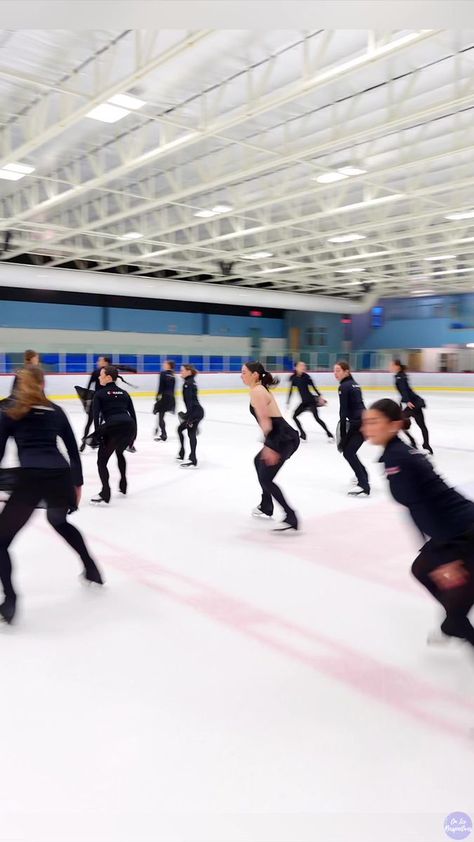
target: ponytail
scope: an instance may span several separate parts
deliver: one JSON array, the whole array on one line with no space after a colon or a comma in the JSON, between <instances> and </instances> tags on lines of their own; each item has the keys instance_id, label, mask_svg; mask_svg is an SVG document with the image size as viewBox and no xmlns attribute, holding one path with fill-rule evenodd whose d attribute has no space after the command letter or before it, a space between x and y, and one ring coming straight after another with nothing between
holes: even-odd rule
<instances>
[{"instance_id":1,"label":"ponytail","mask_svg":"<svg viewBox=\"0 0 474 842\"><path fill-rule=\"evenodd\" d=\"M20 370L17 375L18 379L14 392L11 405L5 411L8 416L14 420L19 420L26 416L34 406L51 406L51 402L46 397L44 393L44 376L42 370L38 367L28 367L30 368Z\"/></svg>"},{"instance_id":2,"label":"ponytail","mask_svg":"<svg viewBox=\"0 0 474 842\"><path fill-rule=\"evenodd\" d=\"M259 382L267 389L274 387L280 382L278 378L274 377L270 372L266 370L262 364L258 361L252 361L245 363L245 367L252 373L257 373L259 377Z\"/></svg>"}]
</instances>

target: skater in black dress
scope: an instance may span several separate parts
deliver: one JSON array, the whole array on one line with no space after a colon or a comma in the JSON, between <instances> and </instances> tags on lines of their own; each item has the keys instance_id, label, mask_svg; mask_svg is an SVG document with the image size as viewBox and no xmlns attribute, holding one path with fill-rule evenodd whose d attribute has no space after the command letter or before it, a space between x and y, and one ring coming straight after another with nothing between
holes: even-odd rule
<instances>
[{"instance_id":1,"label":"skater in black dress","mask_svg":"<svg viewBox=\"0 0 474 842\"><path fill-rule=\"evenodd\" d=\"M300 438L305 441L307 437L298 418L303 413L307 411L311 412L315 420L325 431L330 442L334 442L334 437L320 417L318 411L318 406L322 406L327 403L317 388L307 371L307 365L300 360L296 365L294 373L289 377L290 385L287 402L288 407L294 387L299 391L301 402L293 414L293 419L299 431Z\"/></svg>"},{"instance_id":2,"label":"skater in black dress","mask_svg":"<svg viewBox=\"0 0 474 842\"><path fill-rule=\"evenodd\" d=\"M362 417L365 406L363 400L361 387L354 379L347 361L339 361L334 368L334 374L339 383L340 417L339 425L340 437L338 448L353 470L357 480L357 486L348 492L350 497L369 496L370 492L369 478L365 468L358 458L357 453L364 441L361 431Z\"/></svg>"},{"instance_id":3,"label":"skater in black dress","mask_svg":"<svg viewBox=\"0 0 474 842\"><path fill-rule=\"evenodd\" d=\"M385 447L380 460L384 465L391 493L395 500L407 508L425 543L412 566L413 575L443 607L446 615L440 630L444 636L463 638L474 646L474 629L467 617L474 603L474 503L446 484L434 470L430 462L424 455L405 444L398 436L405 423L400 406L394 400L384 399L374 403L364 415L363 434L370 442Z\"/></svg>"},{"instance_id":4,"label":"skater in black dress","mask_svg":"<svg viewBox=\"0 0 474 842\"><path fill-rule=\"evenodd\" d=\"M283 465L299 447L299 435L283 418L277 403L269 388L279 383L263 366L260 362L247 362L242 368L242 380L250 389L250 412L256 419L264 434L264 446L256 456L254 462L262 492L261 503L251 512L254 517L273 517L273 500L277 501L285 512L285 519L276 531L296 531L299 527L297 514L288 503L280 488L273 480Z\"/></svg>"},{"instance_id":5,"label":"skater in black dress","mask_svg":"<svg viewBox=\"0 0 474 842\"><path fill-rule=\"evenodd\" d=\"M426 406L424 399L419 395L413 391L409 383L406 366L399 359L395 359L391 364L391 370L394 375L395 386L400 394L402 407L405 405L402 412L404 418L413 418L421 430L423 438L423 448L433 455L433 451L430 445L428 429L426 425L423 410ZM416 447L416 442L406 430L405 433L411 442L412 446Z\"/></svg>"},{"instance_id":6,"label":"skater in black dress","mask_svg":"<svg viewBox=\"0 0 474 842\"><path fill-rule=\"evenodd\" d=\"M7 441L11 437L16 441L20 466L14 488L0 515L0 580L4 594L4 601L0 608L0 618L9 623L13 621L17 605L17 595L12 582L12 565L8 547L29 519L40 502L45 501L48 522L80 557L84 567L84 578L101 586L102 578L79 530L68 522L67 515L78 507L81 496L83 481L81 462L75 438L67 417L61 408L47 399L44 393L44 375L40 368L32 366L19 372L15 392L9 405L0 415L0 463L3 458ZM69 459L69 463L56 446L58 437L63 440Z\"/></svg>"},{"instance_id":7,"label":"skater in black dress","mask_svg":"<svg viewBox=\"0 0 474 842\"><path fill-rule=\"evenodd\" d=\"M175 364L173 360L167 360L164 364L163 369L160 374L158 389L153 410L154 414L158 416L158 422L156 427L154 441L167 441L167 436L165 421L165 413L170 412L174 413L176 404L175 397L175 390L176 378L174 372ZM158 437L158 426L160 430L160 434Z\"/></svg>"},{"instance_id":8,"label":"skater in black dress","mask_svg":"<svg viewBox=\"0 0 474 842\"><path fill-rule=\"evenodd\" d=\"M197 437L200 423L204 417L204 411L199 401L198 395L198 391L195 379L197 371L192 365L186 364L181 367L180 375L183 379L183 399L187 411L178 413L180 423L177 429L180 442L180 449L177 459L182 462L181 467L188 468L197 467L197 458L196 454L197 442ZM187 431L190 445L190 455L188 460L184 462L185 456L184 431Z\"/></svg>"}]
</instances>

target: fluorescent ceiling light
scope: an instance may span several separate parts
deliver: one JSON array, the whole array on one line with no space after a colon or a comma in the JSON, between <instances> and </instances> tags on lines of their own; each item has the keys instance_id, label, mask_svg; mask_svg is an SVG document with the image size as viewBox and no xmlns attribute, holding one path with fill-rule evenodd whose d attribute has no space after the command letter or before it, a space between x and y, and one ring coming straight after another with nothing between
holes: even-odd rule
<instances>
[{"instance_id":1,"label":"fluorescent ceiling light","mask_svg":"<svg viewBox=\"0 0 474 842\"><path fill-rule=\"evenodd\" d=\"M264 230L265 226L256 226L244 229L215 237L213 241L223 241L243 236L248 234L252 234Z\"/></svg>"},{"instance_id":2,"label":"fluorescent ceiling light","mask_svg":"<svg viewBox=\"0 0 474 842\"><path fill-rule=\"evenodd\" d=\"M337 235L328 239L328 242L335 243L343 243L366 239L366 236L355 233L349 233L345 234Z\"/></svg>"},{"instance_id":3,"label":"fluorescent ceiling light","mask_svg":"<svg viewBox=\"0 0 474 842\"><path fill-rule=\"evenodd\" d=\"M474 242L474 237L467 237L469 238L464 238L452 240L451 239L450 243L455 244L465 243L469 243Z\"/></svg>"},{"instance_id":4,"label":"fluorescent ceiling light","mask_svg":"<svg viewBox=\"0 0 474 842\"><path fill-rule=\"evenodd\" d=\"M17 181L24 177L24 175L20 173L16 173L5 169L0 169L0 179L5 180L13 181Z\"/></svg>"},{"instance_id":5,"label":"fluorescent ceiling light","mask_svg":"<svg viewBox=\"0 0 474 842\"><path fill-rule=\"evenodd\" d=\"M132 96L124 94L117 94L109 99L108 102L116 106L131 110L137 110L143 107L146 103L142 100Z\"/></svg>"},{"instance_id":6,"label":"fluorescent ceiling light","mask_svg":"<svg viewBox=\"0 0 474 842\"><path fill-rule=\"evenodd\" d=\"M357 167L349 166L344 166L312 178L316 181L323 184L336 182L347 178L351 176L355 176L367 173L367 171Z\"/></svg>"},{"instance_id":7,"label":"fluorescent ceiling light","mask_svg":"<svg viewBox=\"0 0 474 842\"><path fill-rule=\"evenodd\" d=\"M347 205L327 211L325 215L329 215L346 212L363 208L400 200L400 199L405 198L405 194L399 193L367 200L360 202Z\"/></svg>"},{"instance_id":8,"label":"fluorescent ceiling light","mask_svg":"<svg viewBox=\"0 0 474 842\"><path fill-rule=\"evenodd\" d=\"M19 163L14 162L5 165L2 169L16 173L20 173L23 175L30 174L35 171L35 167Z\"/></svg>"},{"instance_id":9,"label":"fluorescent ceiling light","mask_svg":"<svg viewBox=\"0 0 474 842\"><path fill-rule=\"evenodd\" d=\"M466 346L468 348L474 348L474 343L467 343Z\"/></svg>"},{"instance_id":10,"label":"fluorescent ceiling light","mask_svg":"<svg viewBox=\"0 0 474 842\"><path fill-rule=\"evenodd\" d=\"M315 182L324 183L322 184L335 182L346 179L348 176L340 172L328 172L314 178Z\"/></svg>"},{"instance_id":11,"label":"fluorescent ceiling light","mask_svg":"<svg viewBox=\"0 0 474 842\"><path fill-rule=\"evenodd\" d=\"M196 217L205 218L209 218L215 216L215 212L213 210L207 209L203 209L196 212L195 212L194 216Z\"/></svg>"},{"instance_id":12,"label":"fluorescent ceiling light","mask_svg":"<svg viewBox=\"0 0 474 842\"><path fill-rule=\"evenodd\" d=\"M447 254L449 255L438 255L425 257L424 260L429 261L444 260L451 259L455 259L457 255L453 255Z\"/></svg>"},{"instance_id":13,"label":"fluorescent ceiling light","mask_svg":"<svg viewBox=\"0 0 474 842\"><path fill-rule=\"evenodd\" d=\"M361 285L363 281L355 280L354 281L343 284L343 286L350 286Z\"/></svg>"},{"instance_id":14,"label":"fluorescent ceiling light","mask_svg":"<svg viewBox=\"0 0 474 842\"><path fill-rule=\"evenodd\" d=\"M157 256L157 255L161 255L167 249L161 249L155 251L149 252L139 256L139 258L137 255L137 259L146 259Z\"/></svg>"},{"instance_id":15,"label":"fluorescent ceiling light","mask_svg":"<svg viewBox=\"0 0 474 842\"><path fill-rule=\"evenodd\" d=\"M35 171L35 167L15 162L6 164L3 168L0 168L0 179L11 181L18 181L26 175L30 174Z\"/></svg>"},{"instance_id":16,"label":"fluorescent ceiling light","mask_svg":"<svg viewBox=\"0 0 474 842\"><path fill-rule=\"evenodd\" d=\"M118 239L123 240L135 240L143 237L143 234L134 231L130 231L123 235L118 237Z\"/></svg>"},{"instance_id":17,"label":"fluorescent ceiling light","mask_svg":"<svg viewBox=\"0 0 474 842\"><path fill-rule=\"evenodd\" d=\"M364 174L368 171L357 167L351 166L344 166L346 167L339 168L338 172L346 176L355 176Z\"/></svg>"},{"instance_id":18,"label":"fluorescent ceiling light","mask_svg":"<svg viewBox=\"0 0 474 842\"><path fill-rule=\"evenodd\" d=\"M434 291L429 289L422 289L418 290L412 290L411 293L413 295L428 295L433 294Z\"/></svg>"},{"instance_id":19,"label":"fluorescent ceiling light","mask_svg":"<svg viewBox=\"0 0 474 842\"><path fill-rule=\"evenodd\" d=\"M456 221L457 220L469 219L474 217L474 210L469 211L461 212L449 214L445 216L445 219L452 220Z\"/></svg>"},{"instance_id":20,"label":"fluorescent ceiling light","mask_svg":"<svg viewBox=\"0 0 474 842\"><path fill-rule=\"evenodd\" d=\"M376 251L372 252L362 252L358 254L337 258L341 261L348 261L365 258L369 258L377 256L389 254L391 252L385 251Z\"/></svg>"},{"instance_id":21,"label":"fluorescent ceiling light","mask_svg":"<svg viewBox=\"0 0 474 842\"><path fill-rule=\"evenodd\" d=\"M349 268L337 269L336 272L339 273L357 273L364 272L366 268L361 268L355 267L353 268Z\"/></svg>"},{"instance_id":22,"label":"fluorescent ceiling light","mask_svg":"<svg viewBox=\"0 0 474 842\"><path fill-rule=\"evenodd\" d=\"M216 204L212 209L203 209L195 212L194 216L202 218L210 218L215 215L232 211L233 207L227 204Z\"/></svg>"},{"instance_id":23,"label":"fluorescent ceiling light","mask_svg":"<svg viewBox=\"0 0 474 842\"><path fill-rule=\"evenodd\" d=\"M103 103L93 109L85 115L86 117L94 120L112 124L127 116L131 112L123 108L106 103Z\"/></svg>"},{"instance_id":24,"label":"fluorescent ceiling light","mask_svg":"<svg viewBox=\"0 0 474 842\"><path fill-rule=\"evenodd\" d=\"M256 252L252 254L241 255L241 259L250 260L256 260L268 258L272 257L273 253L266 251L259 251L261 252Z\"/></svg>"},{"instance_id":25,"label":"fluorescent ceiling light","mask_svg":"<svg viewBox=\"0 0 474 842\"><path fill-rule=\"evenodd\" d=\"M256 273L254 273L259 275L262 274L266 274L280 272L285 271L289 271L294 267L286 266L281 266L283 267L278 267L265 269Z\"/></svg>"},{"instance_id":26,"label":"fluorescent ceiling light","mask_svg":"<svg viewBox=\"0 0 474 842\"><path fill-rule=\"evenodd\" d=\"M460 274L465 273L474 272L474 267L468 267L470 268L465 268L437 271L433 271L430 276L438 276L456 274Z\"/></svg>"},{"instance_id":27,"label":"fluorescent ceiling light","mask_svg":"<svg viewBox=\"0 0 474 842\"><path fill-rule=\"evenodd\" d=\"M218 204L213 207L212 210L213 213L217 214L229 212L233 210L233 207L227 204L222 203L224 204Z\"/></svg>"}]
</instances>

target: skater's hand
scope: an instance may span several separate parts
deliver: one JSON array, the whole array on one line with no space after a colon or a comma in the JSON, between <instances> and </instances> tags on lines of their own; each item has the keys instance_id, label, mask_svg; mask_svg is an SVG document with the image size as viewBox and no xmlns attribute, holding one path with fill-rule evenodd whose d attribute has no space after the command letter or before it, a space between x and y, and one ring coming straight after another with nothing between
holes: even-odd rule
<instances>
[{"instance_id":1,"label":"skater's hand","mask_svg":"<svg viewBox=\"0 0 474 842\"><path fill-rule=\"evenodd\" d=\"M453 588L460 587L468 582L470 577L468 572L465 568L462 560L458 560L442 565L430 573L430 577L435 583L440 590L447 590Z\"/></svg>"},{"instance_id":2,"label":"skater's hand","mask_svg":"<svg viewBox=\"0 0 474 842\"><path fill-rule=\"evenodd\" d=\"M269 466L273 466L277 464L280 460L280 456L277 452L266 446L262 449L261 457L265 463Z\"/></svg>"},{"instance_id":3,"label":"skater's hand","mask_svg":"<svg viewBox=\"0 0 474 842\"><path fill-rule=\"evenodd\" d=\"M410 409L414 409L415 407L413 403L412 402L408 402L407 405Z\"/></svg>"},{"instance_id":4,"label":"skater's hand","mask_svg":"<svg viewBox=\"0 0 474 842\"><path fill-rule=\"evenodd\" d=\"M82 495L82 486L77 486L76 488L75 486L76 502L78 508L79 506Z\"/></svg>"}]
</instances>

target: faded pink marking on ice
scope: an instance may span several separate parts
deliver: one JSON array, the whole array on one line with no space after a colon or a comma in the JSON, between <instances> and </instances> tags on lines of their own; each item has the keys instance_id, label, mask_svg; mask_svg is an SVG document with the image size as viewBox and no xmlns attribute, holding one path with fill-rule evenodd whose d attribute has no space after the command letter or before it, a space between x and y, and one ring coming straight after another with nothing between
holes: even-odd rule
<instances>
[{"instance_id":1,"label":"faded pink marking on ice","mask_svg":"<svg viewBox=\"0 0 474 842\"><path fill-rule=\"evenodd\" d=\"M107 563L117 569L130 575L138 582L211 619L234 629L248 637L345 685L424 724L463 740L474 720L474 704L456 694L439 689L421 680L407 670L380 662L374 658L351 648L319 633L228 595L206 584L134 554L133 560L128 552L101 536L93 536L95 540L113 552L113 556L107 557ZM316 651L310 652L313 644Z\"/></svg>"},{"instance_id":2,"label":"faded pink marking on ice","mask_svg":"<svg viewBox=\"0 0 474 842\"><path fill-rule=\"evenodd\" d=\"M253 532L249 531L239 535L241 540L273 547L278 551L319 566L406 593L423 596L423 589L411 578L410 567L417 554L413 528L408 522L405 527L396 508L388 503L362 508L364 501L354 500L354 510L335 512L304 519L301 533L296 535L279 535L272 533L271 529L264 531L257 526ZM396 543L392 540L396 534Z\"/></svg>"}]
</instances>

